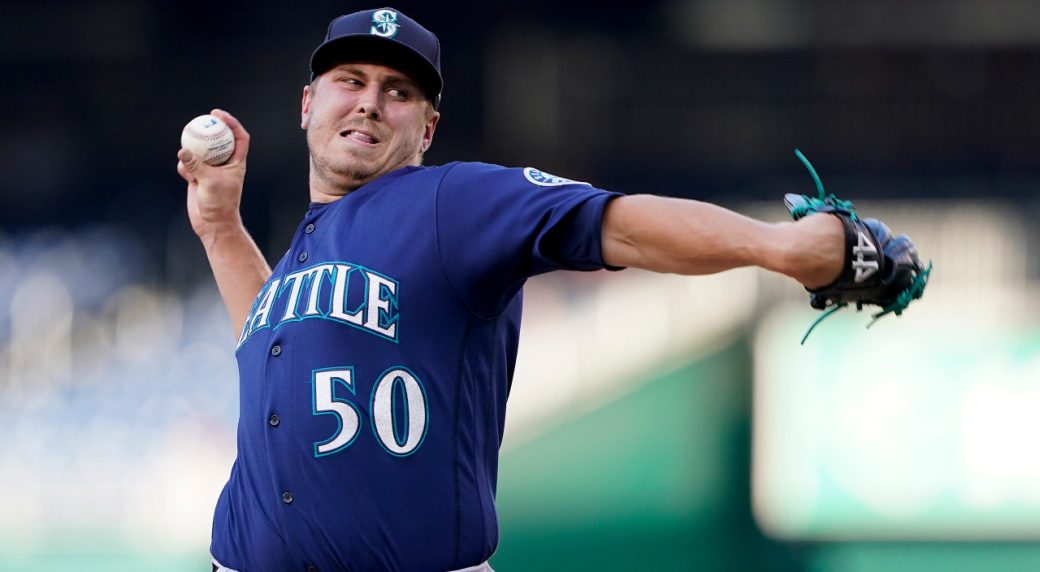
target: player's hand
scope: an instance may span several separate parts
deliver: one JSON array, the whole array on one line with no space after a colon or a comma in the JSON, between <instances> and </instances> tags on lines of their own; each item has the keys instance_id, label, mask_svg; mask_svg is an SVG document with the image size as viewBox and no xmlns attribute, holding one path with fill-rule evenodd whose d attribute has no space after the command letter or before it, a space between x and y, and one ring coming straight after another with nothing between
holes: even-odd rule
<instances>
[{"instance_id":1,"label":"player's hand","mask_svg":"<svg viewBox=\"0 0 1040 572\"><path fill-rule=\"evenodd\" d=\"M791 251L797 255L797 262L791 275L809 290L820 288L835 281L843 271L845 233L841 221L834 217L823 214L813 214L793 223L794 228Z\"/></svg>"},{"instance_id":2,"label":"player's hand","mask_svg":"<svg viewBox=\"0 0 1040 572\"><path fill-rule=\"evenodd\" d=\"M177 171L187 182L187 211L193 229L202 239L228 228L236 228L241 225L240 208L250 136L243 126L235 117L223 110L215 109L210 113L224 121L232 131L235 141L235 150L227 162L218 166L207 165L186 149L179 149Z\"/></svg>"}]
</instances>

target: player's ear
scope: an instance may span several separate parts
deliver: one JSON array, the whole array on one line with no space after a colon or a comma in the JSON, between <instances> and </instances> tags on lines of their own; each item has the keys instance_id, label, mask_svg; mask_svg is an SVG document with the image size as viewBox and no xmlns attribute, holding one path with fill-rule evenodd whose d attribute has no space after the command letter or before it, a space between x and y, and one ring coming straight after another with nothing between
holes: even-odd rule
<instances>
[{"instance_id":1,"label":"player's ear","mask_svg":"<svg viewBox=\"0 0 1040 572\"><path fill-rule=\"evenodd\" d=\"M310 108L313 95L313 83L310 85L305 85L303 89L303 93L301 105L301 128L306 130L309 124Z\"/></svg>"},{"instance_id":2,"label":"player's ear","mask_svg":"<svg viewBox=\"0 0 1040 572\"><path fill-rule=\"evenodd\" d=\"M421 149L424 154L432 144L432 141L434 134L440 115L438 111L433 111L431 107L426 120L421 148Z\"/></svg>"}]
</instances>

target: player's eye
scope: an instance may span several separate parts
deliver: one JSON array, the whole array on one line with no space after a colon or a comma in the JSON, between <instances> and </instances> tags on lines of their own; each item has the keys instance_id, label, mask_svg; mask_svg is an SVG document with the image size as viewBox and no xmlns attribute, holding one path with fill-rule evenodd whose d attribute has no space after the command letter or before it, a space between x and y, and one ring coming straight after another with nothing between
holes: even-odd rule
<instances>
[{"instance_id":1,"label":"player's eye","mask_svg":"<svg viewBox=\"0 0 1040 572\"><path fill-rule=\"evenodd\" d=\"M363 83L359 79L352 77L345 76L338 78L338 82L345 85L353 87L362 87Z\"/></svg>"},{"instance_id":2,"label":"player's eye","mask_svg":"<svg viewBox=\"0 0 1040 572\"><path fill-rule=\"evenodd\" d=\"M396 99L402 100L406 100L410 94L407 91L399 88L390 88L387 92L390 96Z\"/></svg>"}]
</instances>

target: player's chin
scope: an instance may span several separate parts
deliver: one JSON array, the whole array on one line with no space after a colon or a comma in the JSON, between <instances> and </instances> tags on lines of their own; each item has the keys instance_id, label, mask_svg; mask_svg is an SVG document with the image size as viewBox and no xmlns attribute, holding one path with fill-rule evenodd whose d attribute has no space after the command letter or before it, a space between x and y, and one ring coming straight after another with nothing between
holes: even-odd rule
<instances>
[{"instance_id":1,"label":"player's chin","mask_svg":"<svg viewBox=\"0 0 1040 572\"><path fill-rule=\"evenodd\" d=\"M375 178L379 173L377 166L370 161L363 161L351 154L345 153L329 154L311 155L311 163L316 175L322 179L341 186L356 187Z\"/></svg>"},{"instance_id":2,"label":"player's chin","mask_svg":"<svg viewBox=\"0 0 1040 572\"><path fill-rule=\"evenodd\" d=\"M339 178L351 184L362 184L372 180L383 173L376 166L362 162L356 161L342 161L332 165L331 171Z\"/></svg>"},{"instance_id":3,"label":"player's chin","mask_svg":"<svg viewBox=\"0 0 1040 572\"><path fill-rule=\"evenodd\" d=\"M341 169L362 172L370 172L374 173L379 171L381 165L386 162L380 149L349 144L344 146L335 155L332 160Z\"/></svg>"}]
</instances>

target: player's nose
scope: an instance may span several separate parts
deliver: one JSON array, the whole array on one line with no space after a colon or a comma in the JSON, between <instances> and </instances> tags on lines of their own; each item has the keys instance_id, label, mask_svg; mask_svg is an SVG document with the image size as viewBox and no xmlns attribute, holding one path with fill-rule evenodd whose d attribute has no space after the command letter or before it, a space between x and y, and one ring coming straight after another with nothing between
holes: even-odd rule
<instances>
[{"instance_id":1,"label":"player's nose","mask_svg":"<svg viewBox=\"0 0 1040 572\"><path fill-rule=\"evenodd\" d=\"M382 108L381 93L374 90L367 90L361 94L361 96L355 108L354 112L367 118L374 120L380 119L382 112Z\"/></svg>"}]
</instances>

